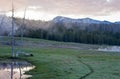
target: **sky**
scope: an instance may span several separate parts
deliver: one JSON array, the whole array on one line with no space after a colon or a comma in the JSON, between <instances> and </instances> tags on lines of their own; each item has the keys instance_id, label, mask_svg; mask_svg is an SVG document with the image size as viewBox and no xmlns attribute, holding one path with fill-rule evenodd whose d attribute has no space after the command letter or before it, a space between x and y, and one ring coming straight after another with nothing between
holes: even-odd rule
<instances>
[{"instance_id":1,"label":"sky","mask_svg":"<svg viewBox=\"0 0 120 79\"><path fill-rule=\"evenodd\" d=\"M23 17L24 15L25 7L26 9L26 17L27 19L44 20L50 20L57 16L64 16L72 18L85 18L87 17L92 18L98 20L107 20L112 22L119 21L120 21L120 0L13 0L14 4L15 12L15 16L18 17ZM5 13L8 16L12 15L11 14L10 9L11 11L11 4L12 0L0 0L0 12L1 14Z\"/></svg>"}]
</instances>

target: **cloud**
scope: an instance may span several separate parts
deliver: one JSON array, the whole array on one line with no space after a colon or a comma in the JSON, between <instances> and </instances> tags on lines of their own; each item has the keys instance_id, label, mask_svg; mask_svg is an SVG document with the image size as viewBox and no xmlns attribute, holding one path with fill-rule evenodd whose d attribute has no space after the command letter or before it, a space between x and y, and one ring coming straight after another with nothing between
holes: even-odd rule
<instances>
[{"instance_id":1,"label":"cloud","mask_svg":"<svg viewBox=\"0 0 120 79\"><path fill-rule=\"evenodd\" d=\"M26 7L26 6L28 7L37 11L44 12L50 14L65 15L74 15L78 16L82 15L91 16L109 16L113 13L118 12L120 12L120 4L119 6L120 0L108 0L110 1L106 0L14 0L15 7L18 9L21 9ZM4 10L7 9L7 10L11 8L11 2L8 0L1 0L0 5L0 10Z\"/></svg>"},{"instance_id":2,"label":"cloud","mask_svg":"<svg viewBox=\"0 0 120 79\"><path fill-rule=\"evenodd\" d=\"M31 9L36 10L42 7L38 6L28 6L28 9Z\"/></svg>"},{"instance_id":3,"label":"cloud","mask_svg":"<svg viewBox=\"0 0 120 79\"><path fill-rule=\"evenodd\" d=\"M79 14L84 15L96 15L94 16L102 15L100 16L106 15L114 11L115 13L115 11L119 11L120 9L120 4L119 6L120 0L110 0L109 2L106 0L31 0L30 2L29 0L29 5L37 6L41 6L42 9L39 9L46 12L61 14L72 14L81 15Z\"/></svg>"}]
</instances>

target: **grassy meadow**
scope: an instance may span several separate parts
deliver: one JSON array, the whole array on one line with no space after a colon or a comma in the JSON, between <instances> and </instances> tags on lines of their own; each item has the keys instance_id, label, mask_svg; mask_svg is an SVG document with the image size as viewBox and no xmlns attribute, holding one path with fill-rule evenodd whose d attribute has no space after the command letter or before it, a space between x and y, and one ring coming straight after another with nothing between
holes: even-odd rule
<instances>
[{"instance_id":1,"label":"grassy meadow","mask_svg":"<svg viewBox=\"0 0 120 79\"><path fill-rule=\"evenodd\" d=\"M103 52L97 51L98 48L102 46L102 47L106 47L106 45L91 45L87 44L69 43L68 41L68 43L52 41L44 40L40 39L24 38L24 45L22 51L26 53L29 53L35 55L32 57L26 57L20 56L19 58L23 60L25 60L32 63L32 64L36 66L36 68L26 73L34 76L29 79L120 79L120 53L118 52ZM7 59L11 56L11 48L9 44L8 43L10 38L6 37L2 37L1 39L0 37L0 61ZM20 38L16 38L16 39L15 53L18 49L19 51Z\"/></svg>"}]
</instances>

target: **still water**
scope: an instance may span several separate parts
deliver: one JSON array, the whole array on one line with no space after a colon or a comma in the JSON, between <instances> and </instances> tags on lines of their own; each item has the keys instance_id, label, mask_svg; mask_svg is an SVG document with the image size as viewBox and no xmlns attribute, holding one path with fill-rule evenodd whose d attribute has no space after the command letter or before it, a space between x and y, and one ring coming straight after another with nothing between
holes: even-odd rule
<instances>
[{"instance_id":1,"label":"still water","mask_svg":"<svg viewBox=\"0 0 120 79\"><path fill-rule=\"evenodd\" d=\"M35 66L34 66L29 63L25 61L10 61L12 62L8 61L10 62L6 61L0 61L0 79L25 79L31 77L32 77L32 75L28 75L24 73L35 68Z\"/></svg>"}]
</instances>

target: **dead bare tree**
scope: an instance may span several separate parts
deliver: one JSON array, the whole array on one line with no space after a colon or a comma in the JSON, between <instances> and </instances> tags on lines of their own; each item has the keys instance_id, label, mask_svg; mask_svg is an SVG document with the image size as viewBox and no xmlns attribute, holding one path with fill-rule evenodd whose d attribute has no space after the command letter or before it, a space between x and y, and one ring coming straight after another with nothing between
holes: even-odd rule
<instances>
[{"instance_id":1,"label":"dead bare tree","mask_svg":"<svg viewBox=\"0 0 120 79\"><path fill-rule=\"evenodd\" d=\"M25 23L26 10L26 7L24 11L24 16L22 20L22 22L20 30L21 34L21 38L19 39L21 39L21 43L20 48L17 52L16 55L17 58L19 54L24 52L22 52L23 44L23 39L24 35Z\"/></svg>"},{"instance_id":2,"label":"dead bare tree","mask_svg":"<svg viewBox=\"0 0 120 79\"><path fill-rule=\"evenodd\" d=\"M14 58L15 57L14 50L14 42L15 44L14 40L15 42L14 37L14 7L13 0L12 1L12 57Z\"/></svg>"},{"instance_id":3,"label":"dead bare tree","mask_svg":"<svg viewBox=\"0 0 120 79\"><path fill-rule=\"evenodd\" d=\"M1 19L0 24L0 29L2 29L3 22L4 20L4 15Z\"/></svg>"},{"instance_id":4,"label":"dead bare tree","mask_svg":"<svg viewBox=\"0 0 120 79\"><path fill-rule=\"evenodd\" d=\"M0 23L0 27L1 29L4 19L4 15L1 19Z\"/></svg>"},{"instance_id":5,"label":"dead bare tree","mask_svg":"<svg viewBox=\"0 0 120 79\"><path fill-rule=\"evenodd\" d=\"M14 7L13 0L12 1L12 38L11 36L12 42L12 57L13 59L15 55L14 54ZM13 61L15 60L12 60L11 65L11 79L13 79L13 68L14 70L13 65Z\"/></svg>"},{"instance_id":6,"label":"dead bare tree","mask_svg":"<svg viewBox=\"0 0 120 79\"><path fill-rule=\"evenodd\" d=\"M23 43L23 38L24 34L25 22L26 10L26 9L25 7L24 14L23 21L21 27L21 49L22 51Z\"/></svg>"}]
</instances>

